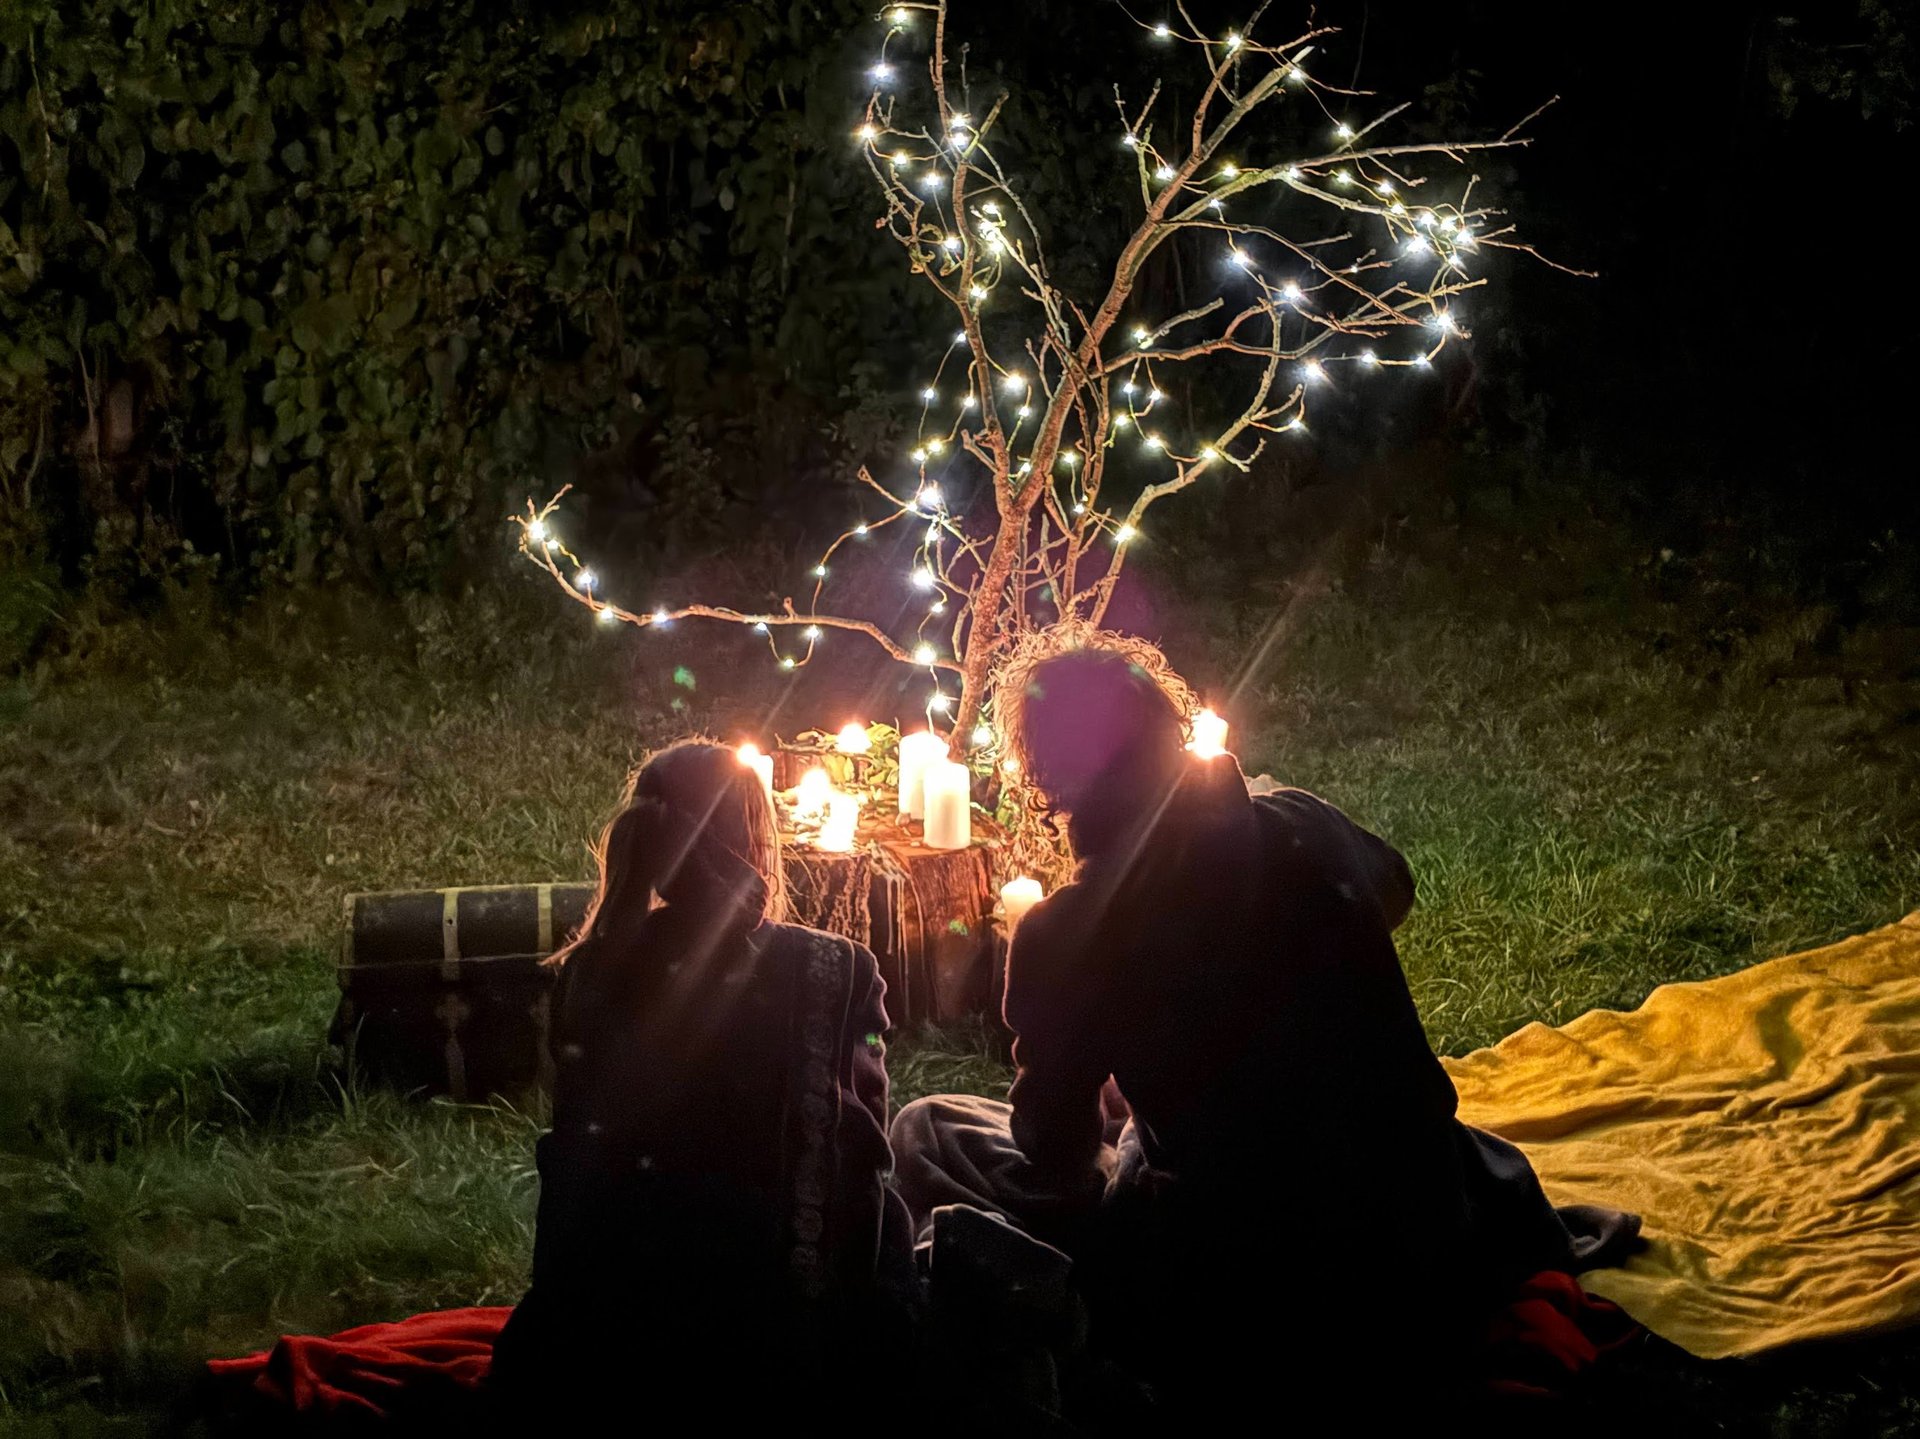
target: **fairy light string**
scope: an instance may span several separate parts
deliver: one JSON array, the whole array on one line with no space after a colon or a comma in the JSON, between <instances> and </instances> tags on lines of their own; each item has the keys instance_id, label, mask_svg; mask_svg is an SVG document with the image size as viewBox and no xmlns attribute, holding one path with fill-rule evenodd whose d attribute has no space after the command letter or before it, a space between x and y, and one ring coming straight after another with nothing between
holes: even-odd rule
<instances>
[{"instance_id":1,"label":"fairy light string","mask_svg":"<svg viewBox=\"0 0 1920 1439\"><path fill-rule=\"evenodd\" d=\"M1407 105L1377 108L1373 94L1328 83L1311 69L1330 26L1269 43L1253 21L1217 35L1198 30L1184 11L1136 22L1147 45L1199 67L1203 82L1190 113L1161 115L1159 84L1134 107L1116 93L1115 163L1134 167L1142 218L1115 258L1108 291L1089 304L1052 280L1036 221L995 148L1007 94L979 107L949 61L947 0L913 0L881 10L865 108L849 132L883 202L879 223L952 310L955 322L912 391L919 409L911 440L878 480L866 465L856 473L875 510L832 540L780 609L762 613L688 602L618 603L562 540L564 490L518 517L520 551L601 622L657 627L696 617L743 624L764 635L776 665L801 668L835 632L856 632L927 676L926 718L961 751L992 748L987 680L995 658L1031 629L1066 621L1098 626L1155 504L1227 469L1247 473L1269 443L1310 444L1315 399L1383 371L1430 371L1450 345L1469 336L1463 299L1487 283L1477 262L1492 249L1542 258L1498 211L1476 199L1475 155L1529 144L1520 132L1539 110L1502 134L1477 140L1393 143L1387 130ZM891 628L826 607L841 553L900 525L914 536L901 550L903 622ZM1182 233L1217 257L1212 298L1173 315L1144 314L1133 291L1151 257ZM1317 153L1263 156L1259 115L1273 105L1313 107ZM1337 218L1341 232L1309 239L1249 216L1252 199L1283 193ZM1169 398L1183 386L1236 396L1224 423L1202 424ZM982 479L993 499L990 519L948 506ZM1128 475L1119 497L1108 487L1116 461Z\"/></svg>"}]
</instances>

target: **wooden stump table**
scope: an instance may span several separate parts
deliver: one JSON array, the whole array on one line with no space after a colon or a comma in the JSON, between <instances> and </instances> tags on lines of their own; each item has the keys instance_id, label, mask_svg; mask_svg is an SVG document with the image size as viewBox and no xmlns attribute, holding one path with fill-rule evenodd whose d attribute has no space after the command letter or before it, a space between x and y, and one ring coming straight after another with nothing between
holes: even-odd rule
<instances>
[{"instance_id":1,"label":"wooden stump table","mask_svg":"<svg viewBox=\"0 0 1920 1439\"><path fill-rule=\"evenodd\" d=\"M593 888L585 882L352 894L346 900L338 974L342 995L331 1036L357 1068L387 1083L465 1099L547 1085L550 1078L547 1045L553 972L541 963L579 927ZM991 852L1000 836L975 815L975 843L962 851L931 850L919 841L918 828L888 816L863 821L855 849L837 854L794 842L783 847L792 920L853 938L873 949L888 987L887 1008L894 1025L952 1019L997 1007Z\"/></svg>"}]
</instances>

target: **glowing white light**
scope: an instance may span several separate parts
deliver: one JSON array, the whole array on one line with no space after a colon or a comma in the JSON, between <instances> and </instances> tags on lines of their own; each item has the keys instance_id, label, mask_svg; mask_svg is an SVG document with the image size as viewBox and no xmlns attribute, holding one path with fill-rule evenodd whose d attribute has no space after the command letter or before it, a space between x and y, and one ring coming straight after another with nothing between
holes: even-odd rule
<instances>
[{"instance_id":1,"label":"glowing white light","mask_svg":"<svg viewBox=\"0 0 1920 1439\"><path fill-rule=\"evenodd\" d=\"M936 712L944 713L949 710L951 703L951 697L941 692L937 692L929 699L929 707Z\"/></svg>"},{"instance_id":2,"label":"glowing white light","mask_svg":"<svg viewBox=\"0 0 1920 1439\"><path fill-rule=\"evenodd\" d=\"M649 617L654 625L664 625L670 622L670 613L664 608L656 608ZM759 626L764 631L765 625Z\"/></svg>"},{"instance_id":3,"label":"glowing white light","mask_svg":"<svg viewBox=\"0 0 1920 1439\"><path fill-rule=\"evenodd\" d=\"M963 329L955 333L953 340L953 344L957 346L964 346L969 344L967 332Z\"/></svg>"},{"instance_id":4,"label":"glowing white light","mask_svg":"<svg viewBox=\"0 0 1920 1439\"><path fill-rule=\"evenodd\" d=\"M1164 447L1164 440L1158 434L1149 434L1143 437L1143 442L1148 449L1158 451Z\"/></svg>"},{"instance_id":5,"label":"glowing white light","mask_svg":"<svg viewBox=\"0 0 1920 1439\"><path fill-rule=\"evenodd\" d=\"M963 396L960 402L962 408L969 410L975 408L978 402L977 396L970 392Z\"/></svg>"},{"instance_id":6,"label":"glowing white light","mask_svg":"<svg viewBox=\"0 0 1920 1439\"><path fill-rule=\"evenodd\" d=\"M822 635L821 629L817 626L808 626L803 632L804 637L810 641L818 641Z\"/></svg>"},{"instance_id":7,"label":"glowing white light","mask_svg":"<svg viewBox=\"0 0 1920 1439\"><path fill-rule=\"evenodd\" d=\"M1416 235L1409 238L1403 245L1403 252L1410 255L1416 255L1431 252L1432 246L1424 235Z\"/></svg>"},{"instance_id":8,"label":"glowing white light","mask_svg":"<svg viewBox=\"0 0 1920 1439\"><path fill-rule=\"evenodd\" d=\"M904 150L897 150L890 159L895 168L904 168L910 161L910 155Z\"/></svg>"},{"instance_id":9,"label":"glowing white light","mask_svg":"<svg viewBox=\"0 0 1920 1439\"><path fill-rule=\"evenodd\" d=\"M1376 366L1379 362L1377 357L1371 349L1365 349L1360 354L1359 358L1362 364L1369 366Z\"/></svg>"},{"instance_id":10,"label":"glowing white light","mask_svg":"<svg viewBox=\"0 0 1920 1439\"><path fill-rule=\"evenodd\" d=\"M1417 213L1414 218L1416 225L1426 228L1431 228L1436 222L1436 218L1433 212L1429 210L1424 210Z\"/></svg>"},{"instance_id":11,"label":"glowing white light","mask_svg":"<svg viewBox=\"0 0 1920 1439\"><path fill-rule=\"evenodd\" d=\"M930 454L939 454L944 448L944 441L937 437L930 439L927 443L927 448Z\"/></svg>"},{"instance_id":12,"label":"glowing white light","mask_svg":"<svg viewBox=\"0 0 1920 1439\"><path fill-rule=\"evenodd\" d=\"M1224 207L1222 201L1217 198L1213 198L1209 200L1209 205L1212 210L1218 214L1224 214Z\"/></svg>"},{"instance_id":13,"label":"glowing white light","mask_svg":"<svg viewBox=\"0 0 1920 1439\"><path fill-rule=\"evenodd\" d=\"M1138 530L1130 524L1122 524L1116 532L1115 539L1116 545L1125 545L1138 536Z\"/></svg>"},{"instance_id":14,"label":"glowing white light","mask_svg":"<svg viewBox=\"0 0 1920 1439\"><path fill-rule=\"evenodd\" d=\"M1396 200L1389 207L1389 212L1397 216L1406 214L1406 206L1402 203Z\"/></svg>"},{"instance_id":15,"label":"glowing white light","mask_svg":"<svg viewBox=\"0 0 1920 1439\"><path fill-rule=\"evenodd\" d=\"M1282 297L1290 303L1298 304L1303 298L1303 291L1297 282L1290 281L1282 287Z\"/></svg>"},{"instance_id":16,"label":"glowing white light","mask_svg":"<svg viewBox=\"0 0 1920 1439\"><path fill-rule=\"evenodd\" d=\"M1019 475L1024 476L1030 473L1033 467L1031 459L1022 462L1017 472Z\"/></svg>"},{"instance_id":17,"label":"glowing white light","mask_svg":"<svg viewBox=\"0 0 1920 1439\"><path fill-rule=\"evenodd\" d=\"M936 485L922 486L916 495L916 505L928 512L936 511L944 505L943 491Z\"/></svg>"},{"instance_id":18,"label":"glowing white light","mask_svg":"<svg viewBox=\"0 0 1920 1439\"><path fill-rule=\"evenodd\" d=\"M1471 230L1462 224L1454 238L1456 245L1465 248L1470 248L1475 242L1475 236Z\"/></svg>"},{"instance_id":19,"label":"glowing white light","mask_svg":"<svg viewBox=\"0 0 1920 1439\"><path fill-rule=\"evenodd\" d=\"M980 724L972 731L971 740L974 747L983 748L992 744L994 739L993 731L988 725Z\"/></svg>"},{"instance_id":20,"label":"glowing white light","mask_svg":"<svg viewBox=\"0 0 1920 1439\"><path fill-rule=\"evenodd\" d=\"M944 600L936 600L929 608L929 614L938 616L945 613L947 607Z\"/></svg>"},{"instance_id":21,"label":"glowing white light","mask_svg":"<svg viewBox=\"0 0 1920 1439\"><path fill-rule=\"evenodd\" d=\"M939 189L945 178L938 172L930 171L923 176L920 182L924 188L931 190Z\"/></svg>"},{"instance_id":22,"label":"glowing white light","mask_svg":"<svg viewBox=\"0 0 1920 1439\"><path fill-rule=\"evenodd\" d=\"M869 526L863 523L855 527L853 533L856 537L865 538L869 533Z\"/></svg>"},{"instance_id":23,"label":"glowing white light","mask_svg":"<svg viewBox=\"0 0 1920 1439\"><path fill-rule=\"evenodd\" d=\"M1303 376L1308 383L1319 383L1327 378L1324 370L1317 360L1309 360L1302 367Z\"/></svg>"},{"instance_id":24,"label":"glowing white light","mask_svg":"<svg viewBox=\"0 0 1920 1439\"><path fill-rule=\"evenodd\" d=\"M933 387L930 386L923 389L922 394L923 402L932 403L938 399L938 391Z\"/></svg>"},{"instance_id":25,"label":"glowing white light","mask_svg":"<svg viewBox=\"0 0 1920 1439\"><path fill-rule=\"evenodd\" d=\"M784 669L792 669L796 667L796 661L794 657L790 656L782 656L780 660L780 667Z\"/></svg>"},{"instance_id":26,"label":"glowing white light","mask_svg":"<svg viewBox=\"0 0 1920 1439\"><path fill-rule=\"evenodd\" d=\"M891 13L891 21L897 25L906 25L910 19L910 13L903 7L897 7Z\"/></svg>"},{"instance_id":27,"label":"glowing white light","mask_svg":"<svg viewBox=\"0 0 1920 1439\"><path fill-rule=\"evenodd\" d=\"M603 606L597 611L596 618L601 624L609 624L617 622L619 616L611 606Z\"/></svg>"},{"instance_id":28,"label":"glowing white light","mask_svg":"<svg viewBox=\"0 0 1920 1439\"><path fill-rule=\"evenodd\" d=\"M1026 404L1021 404L1016 411L1016 417L1020 419L1024 419L1030 416L1032 411L1030 406Z\"/></svg>"},{"instance_id":29,"label":"glowing white light","mask_svg":"<svg viewBox=\"0 0 1920 1439\"><path fill-rule=\"evenodd\" d=\"M1302 174L1301 168L1296 165L1288 165L1284 171L1285 178L1291 181L1298 180Z\"/></svg>"},{"instance_id":30,"label":"glowing white light","mask_svg":"<svg viewBox=\"0 0 1920 1439\"><path fill-rule=\"evenodd\" d=\"M1133 332L1133 339L1136 346L1140 348L1146 348L1151 344L1152 336L1150 331L1143 327L1137 327Z\"/></svg>"},{"instance_id":31,"label":"glowing white light","mask_svg":"<svg viewBox=\"0 0 1920 1439\"><path fill-rule=\"evenodd\" d=\"M1432 363L1431 356L1425 353L1423 353L1415 357L1414 364L1420 368L1430 368Z\"/></svg>"},{"instance_id":32,"label":"glowing white light","mask_svg":"<svg viewBox=\"0 0 1920 1439\"><path fill-rule=\"evenodd\" d=\"M1192 739L1187 748L1198 758L1213 758L1225 753L1225 743L1229 727L1227 722L1210 709L1203 709L1194 716L1192 722Z\"/></svg>"},{"instance_id":33,"label":"glowing white light","mask_svg":"<svg viewBox=\"0 0 1920 1439\"><path fill-rule=\"evenodd\" d=\"M1076 515L1083 515L1087 509L1085 503L1075 503L1072 507L1072 513Z\"/></svg>"},{"instance_id":34,"label":"glowing white light","mask_svg":"<svg viewBox=\"0 0 1920 1439\"><path fill-rule=\"evenodd\" d=\"M924 666L932 665L936 658L936 652L930 644L921 644L914 650L914 660L916 664Z\"/></svg>"},{"instance_id":35,"label":"glowing white light","mask_svg":"<svg viewBox=\"0 0 1920 1439\"><path fill-rule=\"evenodd\" d=\"M915 587L927 590L933 589L936 584L936 579L931 569L921 565L912 572L911 579Z\"/></svg>"},{"instance_id":36,"label":"glowing white light","mask_svg":"<svg viewBox=\"0 0 1920 1439\"><path fill-rule=\"evenodd\" d=\"M1441 218L1440 223L1441 229L1445 232L1451 232L1457 229L1459 225L1459 221L1454 216L1446 216Z\"/></svg>"},{"instance_id":37,"label":"glowing white light","mask_svg":"<svg viewBox=\"0 0 1920 1439\"><path fill-rule=\"evenodd\" d=\"M819 564L814 567L812 572L814 576L819 579L827 578L828 570L824 564Z\"/></svg>"},{"instance_id":38,"label":"glowing white light","mask_svg":"<svg viewBox=\"0 0 1920 1439\"><path fill-rule=\"evenodd\" d=\"M756 621L752 627L754 632L763 634L768 632L768 624L764 621ZM656 611L653 618L656 623L661 622L661 618L662 612Z\"/></svg>"},{"instance_id":39,"label":"glowing white light","mask_svg":"<svg viewBox=\"0 0 1920 1439\"><path fill-rule=\"evenodd\" d=\"M1169 26L1164 22L1156 24L1153 28L1153 33L1156 38L1163 39L1168 39L1171 35L1171 31Z\"/></svg>"},{"instance_id":40,"label":"glowing white light","mask_svg":"<svg viewBox=\"0 0 1920 1439\"><path fill-rule=\"evenodd\" d=\"M1348 141L1352 139L1355 133L1351 126L1343 122L1336 126L1334 133L1337 139L1341 141Z\"/></svg>"},{"instance_id":41,"label":"glowing white light","mask_svg":"<svg viewBox=\"0 0 1920 1439\"><path fill-rule=\"evenodd\" d=\"M856 132L858 138L864 142L871 142L878 134L876 127L870 124L863 124Z\"/></svg>"},{"instance_id":42,"label":"glowing white light","mask_svg":"<svg viewBox=\"0 0 1920 1439\"><path fill-rule=\"evenodd\" d=\"M1111 422L1113 428L1117 430L1126 428L1129 422L1129 418L1125 413L1115 415Z\"/></svg>"},{"instance_id":43,"label":"glowing white light","mask_svg":"<svg viewBox=\"0 0 1920 1439\"><path fill-rule=\"evenodd\" d=\"M525 530L527 538L536 542L546 542L549 538L549 531L543 520L535 519L527 523Z\"/></svg>"},{"instance_id":44,"label":"glowing white light","mask_svg":"<svg viewBox=\"0 0 1920 1439\"><path fill-rule=\"evenodd\" d=\"M1130 379L1122 383L1122 393L1129 396L1135 393L1137 388L1135 382Z\"/></svg>"},{"instance_id":45,"label":"glowing white light","mask_svg":"<svg viewBox=\"0 0 1920 1439\"><path fill-rule=\"evenodd\" d=\"M1225 46L1230 50L1239 48L1242 43L1242 38L1237 32L1233 32L1226 37Z\"/></svg>"},{"instance_id":46,"label":"glowing white light","mask_svg":"<svg viewBox=\"0 0 1920 1439\"><path fill-rule=\"evenodd\" d=\"M1132 132L1128 132L1124 135L1121 143L1127 148L1136 148L1139 143L1138 136Z\"/></svg>"},{"instance_id":47,"label":"glowing white light","mask_svg":"<svg viewBox=\"0 0 1920 1439\"><path fill-rule=\"evenodd\" d=\"M824 816L834 789L828 772L822 766L813 766L804 773L795 790L794 808L796 819L802 822L816 822Z\"/></svg>"},{"instance_id":48,"label":"glowing white light","mask_svg":"<svg viewBox=\"0 0 1920 1439\"><path fill-rule=\"evenodd\" d=\"M1223 165L1220 172L1222 177L1230 180L1236 178L1240 172L1238 166L1230 162Z\"/></svg>"},{"instance_id":49,"label":"glowing white light","mask_svg":"<svg viewBox=\"0 0 1920 1439\"><path fill-rule=\"evenodd\" d=\"M1172 166L1162 163L1154 171L1155 178L1162 182L1170 181L1176 173Z\"/></svg>"},{"instance_id":50,"label":"glowing white light","mask_svg":"<svg viewBox=\"0 0 1920 1439\"><path fill-rule=\"evenodd\" d=\"M1149 394L1148 398L1150 404L1158 404L1164 402L1167 398L1164 393L1154 388Z\"/></svg>"},{"instance_id":51,"label":"glowing white light","mask_svg":"<svg viewBox=\"0 0 1920 1439\"><path fill-rule=\"evenodd\" d=\"M1230 257L1233 263L1244 269L1251 268L1253 261L1245 252L1236 247L1230 251Z\"/></svg>"},{"instance_id":52,"label":"glowing white light","mask_svg":"<svg viewBox=\"0 0 1920 1439\"><path fill-rule=\"evenodd\" d=\"M884 63L878 63L869 68L869 76L877 84L887 84L892 78L892 68Z\"/></svg>"},{"instance_id":53,"label":"glowing white light","mask_svg":"<svg viewBox=\"0 0 1920 1439\"><path fill-rule=\"evenodd\" d=\"M1003 387L1010 392L1016 392L1026 389L1029 384L1023 375L1016 373L1010 373L1003 380Z\"/></svg>"},{"instance_id":54,"label":"glowing white light","mask_svg":"<svg viewBox=\"0 0 1920 1439\"><path fill-rule=\"evenodd\" d=\"M1376 189L1377 193L1383 197L1392 195L1395 191L1395 185L1390 181L1382 181L1377 184Z\"/></svg>"},{"instance_id":55,"label":"glowing white light","mask_svg":"<svg viewBox=\"0 0 1920 1439\"><path fill-rule=\"evenodd\" d=\"M590 593L598 582L597 578L590 569L583 568L576 573L572 582L577 590Z\"/></svg>"},{"instance_id":56,"label":"glowing white light","mask_svg":"<svg viewBox=\"0 0 1920 1439\"><path fill-rule=\"evenodd\" d=\"M1337 185L1345 186L1352 183L1352 176L1345 170L1336 171L1333 177Z\"/></svg>"},{"instance_id":57,"label":"glowing white light","mask_svg":"<svg viewBox=\"0 0 1920 1439\"><path fill-rule=\"evenodd\" d=\"M977 302L983 301L988 297L988 292L983 286L975 285L969 288L970 298Z\"/></svg>"},{"instance_id":58,"label":"glowing white light","mask_svg":"<svg viewBox=\"0 0 1920 1439\"><path fill-rule=\"evenodd\" d=\"M1077 464L1080 458L1079 452L1072 450L1066 450L1060 457L1062 461L1070 466Z\"/></svg>"},{"instance_id":59,"label":"glowing white light","mask_svg":"<svg viewBox=\"0 0 1920 1439\"><path fill-rule=\"evenodd\" d=\"M1210 462L1218 458L1218 452L1213 446L1206 446L1201 452L1200 459L1202 463Z\"/></svg>"},{"instance_id":60,"label":"glowing white light","mask_svg":"<svg viewBox=\"0 0 1920 1439\"><path fill-rule=\"evenodd\" d=\"M1297 415L1293 417L1285 428L1289 430L1301 430L1305 428L1305 422L1303 416Z\"/></svg>"},{"instance_id":61,"label":"glowing white light","mask_svg":"<svg viewBox=\"0 0 1920 1439\"><path fill-rule=\"evenodd\" d=\"M928 452L925 447L916 447L910 454L910 458L917 463L922 463L928 458Z\"/></svg>"},{"instance_id":62,"label":"glowing white light","mask_svg":"<svg viewBox=\"0 0 1920 1439\"><path fill-rule=\"evenodd\" d=\"M857 721L852 721L843 726L836 735L835 747L837 752L851 754L865 754L871 751L871 741L866 725Z\"/></svg>"},{"instance_id":63,"label":"glowing white light","mask_svg":"<svg viewBox=\"0 0 1920 1439\"><path fill-rule=\"evenodd\" d=\"M951 253L956 253L961 249L962 241L958 235L949 234L943 237L941 242L942 248Z\"/></svg>"},{"instance_id":64,"label":"glowing white light","mask_svg":"<svg viewBox=\"0 0 1920 1439\"><path fill-rule=\"evenodd\" d=\"M847 852L853 848L857 839L858 815L864 799L858 794L835 791L828 796L826 814L821 818L820 830L815 842L817 849L829 852Z\"/></svg>"}]
</instances>

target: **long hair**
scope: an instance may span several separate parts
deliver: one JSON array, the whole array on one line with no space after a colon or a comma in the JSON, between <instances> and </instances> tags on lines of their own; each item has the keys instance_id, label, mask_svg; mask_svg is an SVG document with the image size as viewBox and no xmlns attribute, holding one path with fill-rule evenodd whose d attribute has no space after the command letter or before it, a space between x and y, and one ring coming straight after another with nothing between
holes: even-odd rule
<instances>
[{"instance_id":1,"label":"long hair","mask_svg":"<svg viewBox=\"0 0 1920 1439\"><path fill-rule=\"evenodd\" d=\"M594 848L599 880L580 930L546 962L560 967L592 943L630 938L657 901L690 911L718 926L745 931L785 915L785 892L775 813L757 775L728 748L703 741L685 741L658 752L628 777L620 807Z\"/></svg>"}]
</instances>

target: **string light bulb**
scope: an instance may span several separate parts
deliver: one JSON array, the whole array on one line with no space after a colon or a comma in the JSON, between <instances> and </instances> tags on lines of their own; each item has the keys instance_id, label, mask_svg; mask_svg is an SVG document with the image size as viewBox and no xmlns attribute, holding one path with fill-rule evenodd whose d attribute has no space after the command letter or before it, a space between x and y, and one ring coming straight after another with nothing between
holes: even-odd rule
<instances>
[{"instance_id":1,"label":"string light bulb","mask_svg":"<svg viewBox=\"0 0 1920 1439\"><path fill-rule=\"evenodd\" d=\"M935 402L938 398L938 392L933 386L928 386L922 390L922 397L923 401L929 404Z\"/></svg>"},{"instance_id":2,"label":"string light bulb","mask_svg":"<svg viewBox=\"0 0 1920 1439\"><path fill-rule=\"evenodd\" d=\"M1156 38L1164 40L1170 38L1172 32L1169 25L1163 21L1153 27L1153 34Z\"/></svg>"},{"instance_id":3,"label":"string light bulb","mask_svg":"<svg viewBox=\"0 0 1920 1439\"><path fill-rule=\"evenodd\" d=\"M936 659L936 652L931 645L923 643L917 646L913 653L914 660L917 665L926 666L932 666Z\"/></svg>"},{"instance_id":4,"label":"string light bulb","mask_svg":"<svg viewBox=\"0 0 1920 1439\"><path fill-rule=\"evenodd\" d=\"M1355 133L1351 126L1343 122L1335 127L1334 133L1337 140L1344 142L1351 141L1354 137Z\"/></svg>"},{"instance_id":5,"label":"string light bulb","mask_svg":"<svg viewBox=\"0 0 1920 1439\"><path fill-rule=\"evenodd\" d=\"M525 534L527 538L537 543L545 543L549 537L549 531L544 521L536 518L527 523L525 527Z\"/></svg>"},{"instance_id":6,"label":"string light bulb","mask_svg":"<svg viewBox=\"0 0 1920 1439\"><path fill-rule=\"evenodd\" d=\"M651 613L650 620L653 625L663 626L669 623L671 617L669 611L662 607L658 607ZM760 627L764 632L765 627L763 623Z\"/></svg>"},{"instance_id":7,"label":"string light bulb","mask_svg":"<svg viewBox=\"0 0 1920 1439\"><path fill-rule=\"evenodd\" d=\"M589 568L582 568L574 575L573 582L575 588L585 593L591 593L598 582L597 578Z\"/></svg>"},{"instance_id":8,"label":"string light bulb","mask_svg":"<svg viewBox=\"0 0 1920 1439\"><path fill-rule=\"evenodd\" d=\"M1138 536L1138 530L1131 524L1123 523L1115 533L1115 544L1124 546Z\"/></svg>"},{"instance_id":9,"label":"string light bulb","mask_svg":"<svg viewBox=\"0 0 1920 1439\"><path fill-rule=\"evenodd\" d=\"M944 495L939 486L930 484L924 486L917 492L915 502L923 511L932 512L939 510L944 504Z\"/></svg>"},{"instance_id":10,"label":"string light bulb","mask_svg":"<svg viewBox=\"0 0 1920 1439\"><path fill-rule=\"evenodd\" d=\"M596 611L596 618L602 625L616 623L619 617L616 611L610 606L603 605Z\"/></svg>"},{"instance_id":11,"label":"string light bulb","mask_svg":"<svg viewBox=\"0 0 1920 1439\"><path fill-rule=\"evenodd\" d=\"M877 137L878 132L876 127L869 123L861 125L856 133L858 139L864 142L870 142Z\"/></svg>"},{"instance_id":12,"label":"string light bulb","mask_svg":"<svg viewBox=\"0 0 1920 1439\"><path fill-rule=\"evenodd\" d=\"M915 567L911 575L912 583L918 588L925 590L930 590L934 588L937 582L932 570L925 566Z\"/></svg>"},{"instance_id":13,"label":"string light bulb","mask_svg":"<svg viewBox=\"0 0 1920 1439\"><path fill-rule=\"evenodd\" d=\"M829 571L825 564L819 564L813 567L812 574L817 579L825 579L828 575Z\"/></svg>"}]
</instances>

